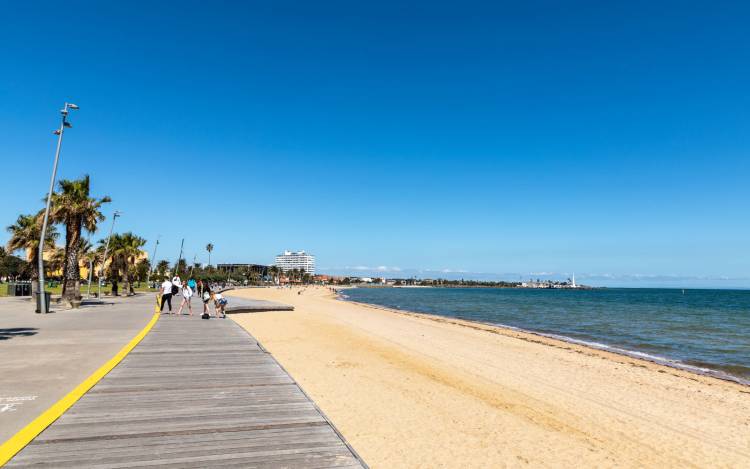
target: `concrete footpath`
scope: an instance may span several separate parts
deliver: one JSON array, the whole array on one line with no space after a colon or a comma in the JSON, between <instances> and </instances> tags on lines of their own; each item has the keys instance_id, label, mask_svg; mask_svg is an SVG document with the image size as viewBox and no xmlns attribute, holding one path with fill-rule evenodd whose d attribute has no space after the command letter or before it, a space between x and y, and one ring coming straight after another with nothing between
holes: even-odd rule
<instances>
[{"instance_id":1,"label":"concrete footpath","mask_svg":"<svg viewBox=\"0 0 750 469\"><path fill-rule=\"evenodd\" d=\"M140 294L134 297L104 298L103 304L84 306L76 310L66 310L58 306L52 305L52 313L44 315L34 313L34 303L27 299L17 298L0 298L0 444L8 439L72 390L117 353L146 326L154 314L155 294Z\"/></svg>"}]
</instances>

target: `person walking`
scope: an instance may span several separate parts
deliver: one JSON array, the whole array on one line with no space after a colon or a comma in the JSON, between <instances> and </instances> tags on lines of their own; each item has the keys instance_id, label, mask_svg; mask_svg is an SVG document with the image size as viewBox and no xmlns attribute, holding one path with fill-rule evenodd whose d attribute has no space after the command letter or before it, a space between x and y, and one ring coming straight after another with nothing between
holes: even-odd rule
<instances>
[{"instance_id":1,"label":"person walking","mask_svg":"<svg viewBox=\"0 0 750 469\"><path fill-rule=\"evenodd\" d=\"M196 291L198 295L198 297L202 299L204 286L203 282L204 281L199 279L197 282L197 287L196 285L197 290Z\"/></svg>"},{"instance_id":2,"label":"person walking","mask_svg":"<svg viewBox=\"0 0 750 469\"><path fill-rule=\"evenodd\" d=\"M186 303L188 305L189 315L191 316L193 315L191 303L191 299L193 295L193 289L190 287L188 282L184 282L182 286L182 301L178 310L177 314L178 316L182 314L182 311Z\"/></svg>"},{"instance_id":3,"label":"person walking","mask_svg":"<svg viewBox=\"0 0 750 469\"><path fill-rule=\"evenodd\" d=\"M173 283L169 279L165 279L161 286L162 294L161 301L160 312L163 312L164 304L166 303L168 304L170 315L172 310L171 300L172 296L172 291Z\"/></svg>"}]
</instances>

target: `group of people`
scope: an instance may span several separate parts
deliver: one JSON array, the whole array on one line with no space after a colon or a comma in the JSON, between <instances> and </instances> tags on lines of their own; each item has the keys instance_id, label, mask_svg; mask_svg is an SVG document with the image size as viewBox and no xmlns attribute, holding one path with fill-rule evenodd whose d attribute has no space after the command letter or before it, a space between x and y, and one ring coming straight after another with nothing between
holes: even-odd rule
<instances>
[{"instance_id":1,"label":"group of people","mask_svg":"<svg viewBox=\"0 0 750 469\"><path fill-rule=\"evenodd\" d=\"M181 296L182 298L179 308L175 314L180 316L186 304L191 317L193 313L191 301L195 294L203 301L203 313L202 317L206 319L210 318L209 309L209 304L213 302L214 308L214 317L226 318L225 308L229 301L220 293L213 291L208 282L191 278L186 281L182 281L179 276L175 276L172 280L165 279L161 286L159 293L158 303L159 311L163 313L165 303L168 307L168 314L172 314L172 298Z\"/></svg>"}]
</instances>

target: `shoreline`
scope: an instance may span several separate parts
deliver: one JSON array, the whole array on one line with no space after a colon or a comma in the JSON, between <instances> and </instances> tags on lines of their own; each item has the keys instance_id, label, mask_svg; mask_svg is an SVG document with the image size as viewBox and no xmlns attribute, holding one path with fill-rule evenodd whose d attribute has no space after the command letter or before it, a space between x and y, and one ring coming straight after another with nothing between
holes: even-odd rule
<instances>
[{"instance_id":1,"label":"shoreline","mask_svg":"<svg viewBox=\"0 0 750 469\"><path fill-rule=\"evenodd\" d=\"M660 357L638 351L630 350L607 344L590 342L558 334L536 331L499 323L494 323L433 314L389 307L376 304L349 300L343 292L334 294L336 300L357 305L395 313L424 318L429 320L453 324L463 327L475 327L472 325L479 325L497 329L496 333L512 336L506 333L511 332L519 334L512 337L524 340L530 340L521 335L529 335L568 345L573 345L594 351L611 354L617 356L637 360L703 377L712 378L750 388L750 380L718 370L700 367L664 357ZM532 342L554 345L541 341Z\"/></svg>"}]
</instances>

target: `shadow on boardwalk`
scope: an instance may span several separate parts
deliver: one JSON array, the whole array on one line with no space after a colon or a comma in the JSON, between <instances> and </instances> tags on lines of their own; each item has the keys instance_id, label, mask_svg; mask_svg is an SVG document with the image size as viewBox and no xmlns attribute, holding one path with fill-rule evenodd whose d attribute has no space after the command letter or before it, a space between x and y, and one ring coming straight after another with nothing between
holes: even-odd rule
<instances>
[{"instance_id":1,"label":"shadow on boardwalk","mask_svg":"<svg viewBox=\"0 0 750 469\"><path fill-rule=\"evenodd\" d=\"M32 336L38 333L38 328L28 327L18 327L14 328L8 328L0 329L0 340L7 340L16 337Z\"/></svg>"}]
</instances>

